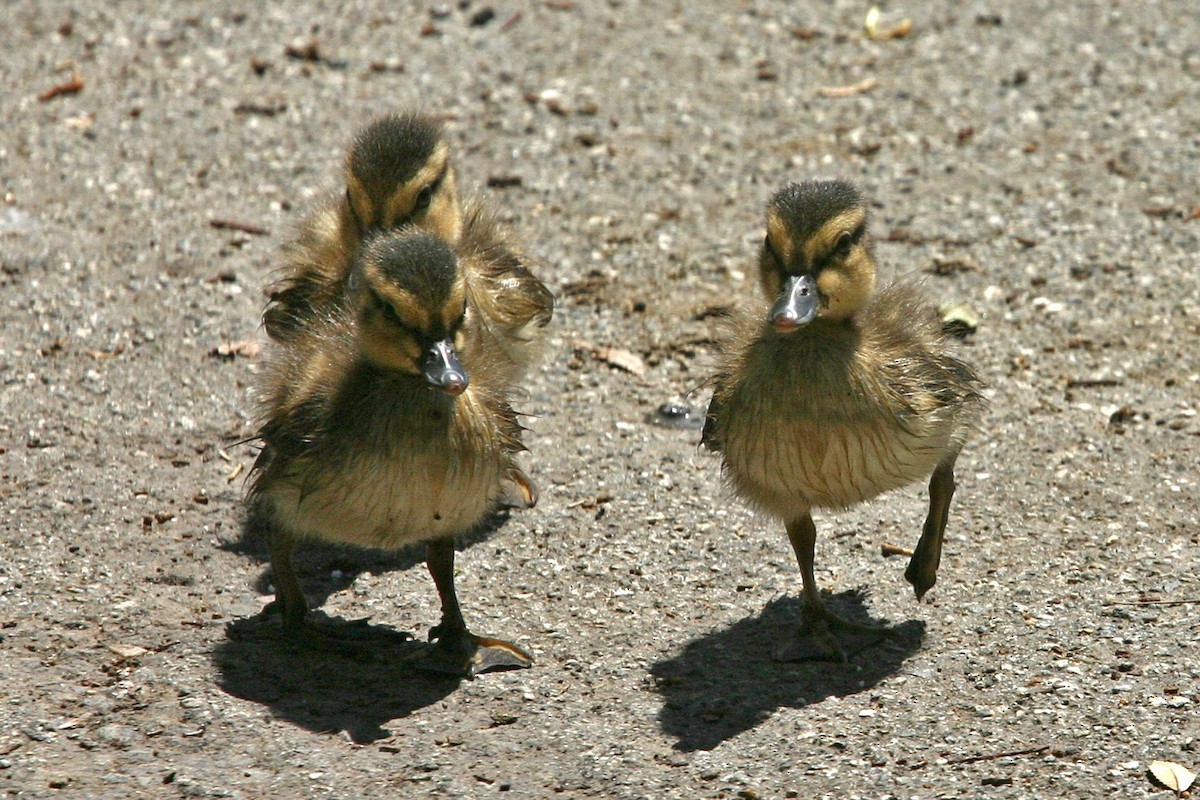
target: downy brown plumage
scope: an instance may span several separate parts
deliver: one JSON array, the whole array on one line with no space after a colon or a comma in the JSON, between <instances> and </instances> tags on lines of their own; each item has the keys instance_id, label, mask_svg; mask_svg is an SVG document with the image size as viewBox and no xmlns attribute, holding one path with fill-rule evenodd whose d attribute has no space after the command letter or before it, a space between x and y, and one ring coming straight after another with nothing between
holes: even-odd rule
<instances>
[{"instance_id":1,"label":"downy brown plumage","mask_svg":"<svg viewBox=\"0 0 1200 800\"><path fill-rule=\"evenodd\" d=\"M771 307L737 336L712 382L714 389L702 437L703 443L722 454L725 474L734 491L751 505L783 521L802 570L806 624L826 651L842 652L828 630L829 623L855 628L824 610L813 573L816 530L810 512L815 508L844 508L930 476L930 506L923 533L905 574L920 599L935 584L958 455L979 418L983 404L980 379L970 365L951 353L937 316L916 284L900 282L875 292L876 269L866 204L855 187L840 181L813 181L789 185L777 193L768 206L766 236L759 256L760 282Z\"/></svg>"},{"instance_id":2,"label":"downy brown plumage","mask_svg":"<svg viewBox=\"0 0 1200 800\"><path fill-rule=\"evenodd\" d=\"M262 317L269 338L285 342L297 336L343 294L355 260L365 243L376 235L403 228L416 228L438 237L454 249L463 274L467 294L477 311L477 334L491 340L496 369L505 369L505 379L516 384L537 357L541 330L549 323L553 312L553 296L529 268L529 259L521 254L490 211L478 201L461 202L448 141L440 124L424 114L407 113L382 116L361 129L347 150L344 173L346 186L343 195L318 210L303 225L299 237L286 247L282 274L270 289L270 299ZM537 488L518 465L507 479L518 489L524 506L536 505Z\"/></svg>"},{"instance_id":3,"label":"downy brown plumage","mask_svg":"<svg viewBox=\"0 0 1200 800\"><path fill-rule=\"evenodd\" d=\"M454 249L461 265L469 294L481 313L481 332L497 339L515 379L521 376L534 355L529 346L552 317L553 297L529 268L529 260L520 253L490 211L477 201L461 202L449 147L441 125L425 115L410 113L383 116L369 124L354 138L345 158L345 194L314 213L304 224L298 238L287 247L281 277L270 289L271 298L264 313L264 327L271 338L284 341L306 326L311 318L341 295L357 254L372 235L413 226L440 238Z\"/></svg>"},{"instance_id":4,"label":"downy brown plumage","mask_svg":"<svg viewBox=\"0 0 1200 800\"><path fill-rule=\"evenodd\" d=\"M463 620L453 585L454 535L472 530L494 508L522 448L518 419L509 404L511 384L496 343L480 329L480 312L469 300L463 269L447 244L439 238L412 229L375 236L356 258L341 296L314 309L306 323L271 345L260 393L262 451L252 471L249 499L252 514L270 531L271 557L277 592L276 606L290 631L303 631L307 605L290 560L296 542L311 539L392 550L417 542L427 542L427 563L442 600L442 620L429 634L438 643L429 664L467 674L500 666L529 666L532 657L516 645L470 634Z\"/></svg>"}]
</instances>

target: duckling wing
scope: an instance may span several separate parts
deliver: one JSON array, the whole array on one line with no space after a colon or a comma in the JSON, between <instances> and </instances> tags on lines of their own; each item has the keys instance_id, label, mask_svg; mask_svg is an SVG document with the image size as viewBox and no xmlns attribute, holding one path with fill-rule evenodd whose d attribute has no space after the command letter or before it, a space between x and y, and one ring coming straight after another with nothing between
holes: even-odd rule
<instances>
[{"instance_id":1,"label":"duckling wing","mask_svg":"<svg viewBox=\"0 0 1200 800\"><path fill-rule=\"evenodd\" d=\"M298 237L284 248L284 263L277 278L268 288L269 299L263 314L263 325L268 337L280 342L293 340L341 297L352 262L352 254L347 252L338 231L338 213L335 205L331 204L316 213L305 222Z\"/></svg>"},{"instance_id":2,"label":"duckling wing","mask_svg":"<svg viewBox=\"0 0 1200 800\"><path fill-rule=\"evenodd\" d=\"M892 393L907 416L943 415L969 411L965 416L973 417L984 401L982 393L983 382L974 368L954 353L950 339L943 331L937 313L924 299L919 284L912 281L901 281L880 291L864 315L863 330L867 332L868 340L865 344L883 366L882 382Z\"/></svg>"},{"instance_id":3,"label":"duckling wing","mask_svg":"<svg viewBox=\"0 0 1200 800\"><path fill-rule=\"evenodd\" d=\"M491 214L479 204L471 204L465 214L461 249L467 269L468 289L471 301L495 328L514 342L525 343L533 340L540 329L548 324L553 314L554 298L544 284L530 271L528 258L515 250Z\"/></svg>"}]
</instances>

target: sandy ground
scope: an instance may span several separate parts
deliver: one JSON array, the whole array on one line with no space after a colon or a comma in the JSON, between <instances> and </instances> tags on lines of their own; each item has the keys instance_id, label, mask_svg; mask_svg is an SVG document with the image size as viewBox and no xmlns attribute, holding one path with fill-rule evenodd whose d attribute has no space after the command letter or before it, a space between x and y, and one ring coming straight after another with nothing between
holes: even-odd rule
<instances>
[{"instance_id":1,"label":"sandy ground","mask_svg":"<svg viewBox=\"0 0 1200 800\"><path fill-rule=\"evenodd\" d=\"M263 11L254 4L8 0L0 11L0 404L0 708L0 791L7 797L539 797L698 798L1171 797L1146 774L1155 758L1200 768L1198 449L1200 380L1200 18L1193 2L886 3L878 30L912 20L907 37L865 38L866 3L766 2L294 3ZM560 303L543 362L521 401L541 503L464 542L457 579L471 624L531 649L536 666L459 683L405 670L382 645L370 660L297 652L259 612L271 596L263 544L243 535L243 476L253 457L251 405L263 288L301 217L338 184L342 147L371 115L412 106L445 116L464 187L483 193L525 244ZM648 423L661 402L703 403L721 306L755 302L753 263L765 200L787 179L850 177L871 195L884 275L923 273L931 300L967 303L982 321L963 349L988 381L992 411L963 456L939 585L918 605L882 544L914 545L924 510L920 487L819 519L818 578L836 610L897 626L897 635L838 664L774 659L798 623L799 573L780 525L747 512L723 487L717 461L697 449L698 431ZM311 549L300 562L306 589L325 614L422 636L437 619L437 599L419 556ZM597 346L623 347L646 364L637 376L595 357Z\"/></svg>"}]
</instances>

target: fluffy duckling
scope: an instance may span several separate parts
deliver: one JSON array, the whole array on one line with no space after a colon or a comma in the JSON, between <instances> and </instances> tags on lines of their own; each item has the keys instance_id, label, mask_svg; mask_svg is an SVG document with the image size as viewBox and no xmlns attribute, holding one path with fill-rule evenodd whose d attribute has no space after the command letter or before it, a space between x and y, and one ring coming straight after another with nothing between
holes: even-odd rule
<instances>
[{"instance_id":1,"label":"fluffy duckling","mask_svg":"<svg viewBox=\"0 0 1200 800\"><path fill-rule=\"evenodd\" d=\"M413 113L383 116L366 126L353 141L346 156L344 196L306 221L299 238L288 247L283 277L273 287L263 323L270 338L286 340L324 307L340 298L354 260L365 241L376 234L412 225L430 233L454 248L464 270L468 294L481 313L480 326L500 347L516 380L532 360L530 346L553 315L553 298L493 216L481 203L469 201L465 208L460 198L448 144L442 126L425 115Z\"/></svg>"},{"instance_id":2,"label":"fluffy duckling","mask_svg":"<svg viewBox=\"0 0 1200 800\"><path fill-rule=\"evenodd\" d=\"M274 344L263 381L261 437L264 446L252 472L249 500L252 514L270 530L271 563L277 590L276 606L290 632L302 631L307 605L290 559L297 541L312 539L392 550L417 542L427 542L427 565L441 598L442 620L429 634L437 643L427 665L467 675L497 667L527 667L533 658L514 644L469 633L454 589L454 536L477 526L493 508L522 448L520 425L508 402L509 384L503 369L495 369L496 349L478 329L478 311L469 304L465 275L453 252L442 239L412 230L376 236L356 259L340 302L330 304L290 337Z\"/></svg>"},{"instance_id":3,"label":"fluffy duckling","mask_svg":"<svg viewBox=\"0 0 1200 800\"><path fill-rule=\"evenodd\" d=\"M424 115L410 114L388 116L362 130L349 147L345 161L346 192L336 201L321 208L303 223L299 237L287 246L282 277L270 288L270 299L262 320L266 331L274 340L285 341L303 330L321 310L339 301L357 256L368 236L410 224L453 244L462 234L462 211L449 152L441 127Z\"/></svg>"},{"instance_id":4,"label":"fluffy duckling","mask_svg":"<svg viewBox=\"0 0 1200 800\"><path fill-rule=\"evenodd\" d=\"M414 227L438 237L454 248L463 272L467 296L477 311L478 334L492 341L496 365L505 367L508 382L517 383L537 356L537 339L553 315L553 296L528 267L528 262L484 205L471 201L464 207L459 194L448 141L441 125L427 116L409 113L383 116L361 130L348 149L345 164L346 193L336 202L320 210L304 224L299 238L287 247L282 277L273 287L262 321L269 337L282 342L294 337L343 295L356 257L369 238L399 228ZM521 494L519 504L531 508L537 501L537 487L519 466L508 478Z\"/></svg>"},{"instance_id":5,"label":"fluffy duckling","mask_svg":"<svg viewBox=\"0 0 1200 800\"><path fill-rule=\"evenodd\" d=\"M983 410L980 379L972 367L950 353L936 315L915 285L899 283L875 292L876 267L865 200L854 187L842 181L813 181L785 186L768 204L766 235L759 258L761 287L771 303L765 317L743 333L717 374L701 442L722 454L725 473L736 493L753 506L783 521L802 571L805 626L824 652L845 657L829 626L862 629L827 612L819 596L813 569L816 529L810 512L815 508L845 508L930 476L928 518L905 575L920 600L935 582L954 483L954 462Z\"/></svg>"}]
</instances>

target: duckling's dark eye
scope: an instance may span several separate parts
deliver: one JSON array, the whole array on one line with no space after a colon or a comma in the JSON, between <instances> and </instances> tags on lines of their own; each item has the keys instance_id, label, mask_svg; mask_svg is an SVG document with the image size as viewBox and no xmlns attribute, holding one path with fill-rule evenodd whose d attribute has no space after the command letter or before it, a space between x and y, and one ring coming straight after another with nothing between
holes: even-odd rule
<instances>
[{"instance_id":1,"label":"duckling's dark eye","mask_svg":"<svg viewBox=\"0 0 1200 800\"><path fill-rule=\"evenodd\" d=\"M838 255L843 256L849 253L853 243L853 236L848 232L843 232L838 238L835 247L835 253Z\"/></svg>"},{"instance_id":2,"label":"duckling's dark eye","mask_svg":"<svg viewBox=\"0 0 1200 800\"><path fill-rule=\"evenodd\" d=\"M377 306L382 314L387 320L396 325L403 328L407 327L394 307L388 302L377 294L372 291L376 306Z\"/></svg>"},{"instance_id":3,"label":"duckling's dark eye","mask_svg":"<svg viewBox=\"0 0 1200 800\"><path fill-rule=\"evenodd\" d=\"M428 208L431 203L433 194L433 186L426 186L418 192L414 201L413 212L415 213Z\"/></svg>"}]
</instances>

